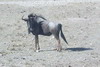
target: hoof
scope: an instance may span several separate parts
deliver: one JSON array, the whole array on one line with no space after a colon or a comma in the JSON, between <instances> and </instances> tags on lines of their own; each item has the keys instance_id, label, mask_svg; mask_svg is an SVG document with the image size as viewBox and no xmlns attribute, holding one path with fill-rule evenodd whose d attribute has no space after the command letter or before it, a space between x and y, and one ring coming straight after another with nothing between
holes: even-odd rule
<instances>
[{"instance_id":1,"label":"hoof","mask_svg":"<svg viewBox=\"0 0 100 67\"><path fill-rule=\"evenodd\" d=\"M40 50L34 50L34 52L40 52Z\"/></svg>"},{"instance_id":2,"label":"hoof","mask_svg":"<svg viewBox=\"0 0 100 67\"><path fill-rule=\"evenodd\" d=\"M59 49L56 51L60 52L63 50Z\"/></svg>"},{"instance_id":3,"label":"hoof","mask_svg":"<svg viewBox=\"0 0 100 67\"><path fill-rule=\"evenodd\" d=\"M36 50L36 52L40 52L40 50Z\"/></svg>"},{"instance_id":4,"label":"hoof","mask_svg":"<svg viewBox=\"0 0 100 67\"><path fill-rule=\"evenodd\" d=\"M60 49L55 48L57 49L52 49L57 51L60 52L63 50L59 48Z\"/></svg>"},{"instance_id":5,"label":"hoof","mask_svg":"<svg viewBox=\"0 0 100 67\"><path fill-rule=\"evenodd\" d=\"M62 48L57 48L57 51L60 52L62 51Z\"/></svg>"}]
</instances>

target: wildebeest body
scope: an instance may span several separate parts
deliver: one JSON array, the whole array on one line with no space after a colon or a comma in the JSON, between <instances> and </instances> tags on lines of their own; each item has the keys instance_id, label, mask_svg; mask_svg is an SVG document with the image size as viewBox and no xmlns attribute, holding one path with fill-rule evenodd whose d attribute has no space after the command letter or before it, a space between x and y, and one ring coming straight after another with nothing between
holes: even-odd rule
<instances>
[{"instance_id":1,"label":"wildebeest body","mask_svg":"<svg viewBox=\"0 0 100 67\"><path fill-rule=\"evenodd\" d=\"M58 46L57 50L60 51L62 50L61 44L60 43L59 34L61 31L61 36L66 43L68 44L64 35L62 31L62 25L60 23L56 23L47 21L44 17L31 14L29 16L28 14L28 19L23 19L22 17L22 20L27 21L28 29L29 33L33 33L31 34L35 35L35 46L36 50L39 50L40 49L39 44L38 35L40 35L49 36L53 34L55 38L56 38L58 42Z\"/></svg>"}]
</instances>

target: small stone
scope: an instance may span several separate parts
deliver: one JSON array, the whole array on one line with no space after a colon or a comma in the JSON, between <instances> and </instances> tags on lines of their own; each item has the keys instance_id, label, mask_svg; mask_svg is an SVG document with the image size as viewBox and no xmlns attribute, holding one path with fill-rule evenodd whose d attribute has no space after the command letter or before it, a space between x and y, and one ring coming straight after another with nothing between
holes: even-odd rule
<instances>
[{"instance_id":1,"label":"small stone","mask_svg":"<svg viewBox=\"0 0 100 67\"><path fill-rule=\"evenodd\" d=\"M25 60L25 58L21 58L24 60Z\"/></svg>"},{"instance_id":2,"label":"small stone","mask_svg":"<svg viewBox=\"0 0 100 67\"><path fill-rule=\"evenodd\" d=\"M71 66L69 65L69 67L73 67Z\"/></svg>"}]
</instances>

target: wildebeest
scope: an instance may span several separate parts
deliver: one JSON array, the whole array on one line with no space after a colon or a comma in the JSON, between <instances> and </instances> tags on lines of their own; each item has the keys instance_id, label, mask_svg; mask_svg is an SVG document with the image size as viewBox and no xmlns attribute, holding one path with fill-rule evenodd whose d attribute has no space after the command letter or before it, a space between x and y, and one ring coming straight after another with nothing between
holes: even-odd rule
<instances>
[{"instance_id":1,"label":"wildebeest","mask_svg":"<svg viewBox=\"0 0 100 67\"><path fill-rule=\"evenodd\" d=\"M54 36L56 39L58 43L57 51L61 51L62 49L62 45L61 47L60 41L59 34L61 34L61 36L66 43L68 44L68 43L62 31L62 24L58 23L50 22L46 19L43 17L39 15L34 14L30 14L29 13L28 18L23 18L22 16L22 20L26 21L27 23L28 28L28 32L33 34L34 36L35 34L35 50L38 51L40 50L39 42L38 35L42 35L47 36L54 35Z\"/></svg>"}]
</instances>

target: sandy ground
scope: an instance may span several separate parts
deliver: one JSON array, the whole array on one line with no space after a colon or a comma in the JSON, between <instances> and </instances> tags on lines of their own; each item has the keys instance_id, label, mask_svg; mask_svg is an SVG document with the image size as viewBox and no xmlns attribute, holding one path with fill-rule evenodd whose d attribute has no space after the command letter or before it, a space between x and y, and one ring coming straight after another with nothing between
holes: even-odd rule
<instances>
[{"instance_id":1,"label":"sandy ground","mask_svg":"<svg viewBox=\"0 0 100 67\"><path fill-rule=\"evenodd\" d=\"M79 2L77 3L73 2L69 2L53 1L46 3L48 2L40 2L40 1L33 3L33 1L27 1L27 0L23 2L23 0L22 1L10 2L14 0L12 0L8 2L4 1L6 2L0 2L0 67L100 67L100 51L99 53L100 47L100 2ZM61 41L62 47L63 45L63 51L61 52L59 52L52 50L57 47L56 46L57 43L55 39L49 39L52 37L40 36L40 41L41 51L38 53L34 52L34 37L32 34L28 34L27 30L27 26L25 22L21 20L21 18L23 15L27 15L32 12L43 16L48 19L48 21L58 22L62 23L63 27L63 31L69 43L69 45L67 45L62 39Z\"/></svg>"}]
</instances>

